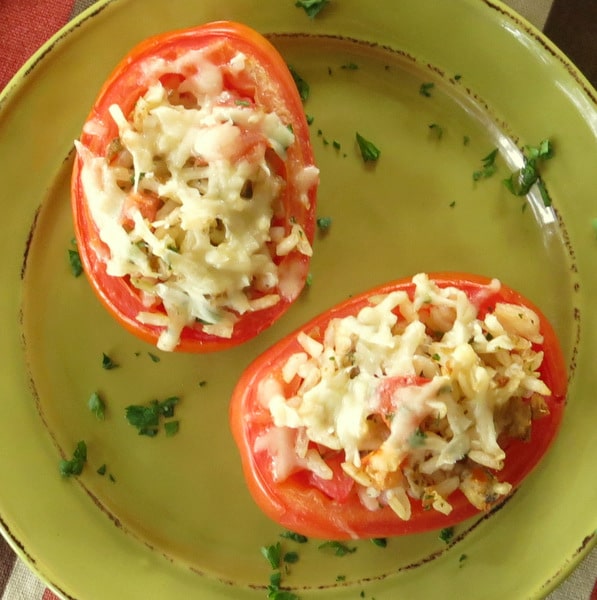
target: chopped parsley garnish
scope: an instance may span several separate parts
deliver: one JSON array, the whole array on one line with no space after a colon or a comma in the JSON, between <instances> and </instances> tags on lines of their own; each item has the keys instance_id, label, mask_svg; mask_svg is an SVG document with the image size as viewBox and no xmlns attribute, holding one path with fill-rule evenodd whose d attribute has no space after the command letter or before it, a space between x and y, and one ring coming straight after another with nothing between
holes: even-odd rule
<instances>
[{"instance_id":1,"label":"chopped parsley garnish","mask_svg":"<svg viewBox=\"0 0 597 600\"><path fill-rule=\"evenodd\" d=\"M281 570L283 562L290 564L296 563L299 559L297 552L282 553L282 547L279 541L275 544L261 547L261 554L269 563L273 571L270 576L269 583L267 587L267 599L282 600L298 600L298 596L290 591L281 588L282 577Z\"/></svg>"},{"instance_id":2,"label":"chopped parsley garnish","mask_svg":"<svg viewBox=\"0 0 597 600\"><path fill-rule=\"evenodd\" d=\"M308 83L301 77L294 67L289 65L288 67L292 76L299 93L300 98L304 102L306 102L309 96L310 92L310 87Z\"/></svg>"},{"instance_id":3,"label":"chopped parsley garnish","mask_svg":"<svg viewBox=\"0 0 597 600\"><path fill-rule=\"evenodd\" d=\"M462 79L462 75L460 74L455 74L454 76L454 80L456 81L460 81Z\"/></svg>"},{"instance_id":4,"label":"chopped parsley garnish","mask_svg":"<svg viewBox=\"0 0 597 600\"><path fill-rule=\"evenodd\" d=\"M106 370L111 370L118 367L119 365L113 361L111 357L104 353L102 353L102 368Z\"/></svg>"},{"instance_id":5,"label":"chopped parsley garnish","mask_svg":"<svg viewBox=\"0 0 597 600\"><path fill-rule=\"evenodd\" d=\"M358 549L355 547L350 547L342 542L336 541L327 541L319 545L317 549L327 552L329 552L336 556L341 557L354 553Z\"/></svg>"},{"instance_id":6,"label":"chopped parsley garnish","mask_svg":"<svg viewBox=\"0 0 597 600\"><path fill-rule=\"evenodd\" d=\"M71 459L70 460L62 459L59 464L59 470L62 476L67 477L78 475L82 472L87 459L87 447L85 441L79 441L76 446Z\"/></svg>"},{"instance_id":7,"label":"chopped parsley garnish","mask_svg":"<svg viewBox=\"0 0 597 600\"><path fill-rule=\"evenodd\" d=\"M436 123L432 123L428 125L429 129L434 135L437 139L441 139L443 135L443 127Z\"/></svg>"},{"instance_id":8,"label":"chopped parsley garnish","mask_svg":"<svg viewBox=\"0 0 597 600\"><path fill-rule=\"evenodd\" d=\"M310 288L312 286L313 280L313 275L310 271L307 275L305 282L305 284L306 288Z\"/></svg>"},{"instance_id":9,"label":"chopped parsley garnish","mask_svg":"<svg viewBox=\"0 0 597 600\"><path fill-rule=\"evenodd\" d=\"M431 97L431 92L435 86L436 85L432 82L426 82L421 84L419 91L420 95L427 97Z\"/></svg>"},{"instance_id":10,"label":"chopped parsley garnish","mask_svg":"<svg viewBox=\"0 0 597 600\"><path fill-rule=\"evenodd\" d=\"M376 546L384 548L387 547L387 538L372 538L371 541Z\"/></svg>"},{"instance_id":11,"label":"chopped parsley garnish","mask_svg":"<svg viewBox=\"0 0 597 600\"><path fill-rule=\"evenodd\" d=\"M71 271L74 277L78 277L83 273L83 269L79 252L76 246L76 240L72 238L71 243L74 247L74 249L68 249L68 258Z\"/></svg>"},{"instance_id":12,"label":"chopped parsley garnish","mask_svg":"<svg viewBox=\"0 0 597 600\"><path fill-rule=\"evenodd\" d=\"M313 18L319 14L324 7L328 4L329 0L296 0L295 6L299 8L303 8L305 12L309 18Z\"/></svg>"},{"instance_id":13,"label":"chopped parsley garnish","mask_svg":"<svg viewBox=\"0 0 597 600\"><path fill-rule=\"evenodd\" d=\"M170 397L162 401L154 400L148 404L144 405L129 405L125 410L127 421L138 430L139 435L154 437L159 433L160 419L171 419L174 415L174 407L179 401L179 397ZM164 426L167 435L173 435L178 429L178 425L168 425L167 422Z\"/></svg>"},{"instance_id":14,"label":"chopped parsley garnish","mask_svg":"<svg viewBox=\"0 0 597 600\"><path fill-rule=\"evenodd\" d=\"M289 564L294 564L298 562L299 560L299 556L297 552L295 551L289 551L291 552L286 552L283 557L284 562L288 563Z\"/></svg>"},{"instance_id":15,"label":"chopped parsley garnish","mask_svg":"<svg viewBox=\"0 0 597 600\"><path fill-rule=\"evenodd\" d=\"M178 433L179 429L179 421L177 420L172 420L164 423L164 430L167 437L170 437Z\"/></svg>"},{"instance_id":16,"label":"chopped parsley garnish","mask_svg":"<svg viewBox=\"0 0 597 600\"><path fill-rule=\"evenodd\" d=\"M314 116L307 114L306 115L306 120L308 125L311 125L314 121Z\"/></svg>"},{"instance_id":17,"label":"chopped parsley garnish","mask_svg":"<svg viewBox=\"0 0 597 600\"><path fill-rule=\"evenodd\" d=\"M200 380L198 385L200 386L198 387L205 387L207 385L207 381L205 380Z\"/></svg>"},{"instance_id":18,"label":"chopped parsley garnish","mask_svg":"<svg viewBox=\"0 0 597 600\"><path fill-rule=\"evenodd\" d=\"M238 99L234 101L236 105L239 106L247 107L251 105L250 101L246 100Z\"/></svg>"},{"instance_id":19,"label":"chopped parsley garnish","mask_svg":"<svg viewBox=\"0 0 597 600\"><path fill-rule=\"evenodd\" d=\"M459 560L459 565L461 568L466 560L467 560L468 556L464 553L460 555Z\"/></svg>"},{"instance_id":20,"label":"chopped parsley garnish","mask_svg":"<svg viewBox=\"0 0 597 600\"><path fill-rule=\"evenodd\" d=\"M97 470L96 472L101 476L105 476L107 473L107 466L106 464L102 464ZM116 482L116 480L112 473L108 473L108 477L111 482Z\"/></svg>"},{"instance_id":21,"label":"chopped parsley garnish","mask_svg":"<svg viewBox=\"0 0 597 600\"><path fill-rule=\"evenodd\" d=\"M495 148L487 155L481 159L482 163L482 168L478 170L473 173L473 180L478 181L481 179L489 178L496 172L497 168L495 161L498 154L498 148Z\"/></svg>"},{"instance_id":22,"label":"chopped parsley garnish","mask_svg":"<svg viewBox=\"0 0 597 600\"><path fill-rule=\"evenodd\" d=\"M342 582L346 581L346 575L342 575L344 574L340 575L337 575L336 577L336 581L338 582Z\"/></svg>"},{"instance_id":23,"label":"chopped parsley garnish","mask_svg":"<svg viewBox=\"0 0 597 600\"><path fill-rule=\"evenodd\" d=\"M157 363L159 363L161 359L160 358L160 357L150 352L148 352L148 355L152 361L152 362Z\"/></svg>"},{"instance_id":24,"label":"chopped parsley garnish","mask_svg":"<svg viewBox=\"0 0 597 600\"><path fill-rule=\"evenodd\" d=\"M550 141L547 139L540 142L539 146L524 146L524 163L523 167L511 174L509 178L505 179L504 183L511 193L517 196L525 196L529 192L533 185L537 184L544 206L548 207L551 206L551 199L538 170L538 162L553 158L553 148Z\"/></svg>"},{"instance_id":25,"label":"chopped parsley garnish","mask_svg":"<svg viewBox=\"0 0 597 600\"><path fill-rule=\"evenodd\" d=\"M439 536L440 540L441 540L447 544L453 539L454 533L454 528L452 527L446 527L448 528L443 528L440 532Z\"/></svg>"},{"instance_id":26,"label":"chopped parsley garnish","mask_svg":"<svg viewBox=\"0 0 597 600\"><path fill-rule=\"evenodd\" d=\"M326 217L318 217L316 220L316 224L318 228L321 232L325 232L328 231L331 226L332 222L332 218L330 217L324 216Z\"/></svg>"},{"instance_id":27,"label":"chopped parsley garnish","mask_svg":"<svg viewBox=\"0 0 597 600\"><path fill-rule=\"evenodd\" d=\"M268 593L267 598L270 600L299 600L299 596L290 591L281 589L273 583L274 579L270 578L270 584L268 587Z\"/></svg>"},{"instance_id":28,"label":"chopped parsley garnish","mask_svg":"<svg viewBox=\"0 0 597 600\"><path fill-rule=\"evenodd\" d=\"M332 143L334 149L339 150L341 149L341 144L337 140L333 140Z\"/></svg>"},{"instance_id":29,"label":"chopped parsley garnish","mask_svg":"<svg viewBox=\"0 0 597 600\"><path fill-rule=\"evenodd\" d=\"M362 157L365 162L373 162L378 160L381 152L372 142L366 139L357 132L356 135L356 140L358 144Z\"/></svg>"},{"instance_id":30,"label":"chopped parsley garnish","mask_svg":"<svg viewBox=\"0 0 597 600\"><path fill-rule=\"evenodd\" d=\"M281 545L279 541L275 544L261 547L261 553L264 557L269 563L272 569L278 569L280 566L282 555Z\"/></svg>"},{"instance_id":31,"label":"chopped parsley garnish","mask_svg":"<svg viewBox=\"0 0 597 600\"><path fill-rule=\"evenodd\" d=\"M302 544L307 542L308 538L302 534L296 533L292 531L287 531L280 534L280 537Z\"/></svg>"},{"instance_id":32,"label":"chopped parsley garnish","mask_svg":"<svg viewBox=\"0 0 597 600\"><path fill-rule=\"evenodd\" d=\"M98 419L103 420L105 419L105 403L97 392L93 392L90 396L88 400L88 405L89 409Z\"/></svg>"},{"instance_id":33,"label":"chopped parsley garnish","mask_svg":"<svg viewBox=\"0 0 597 600\"><path fill-rule=\"evenodd\" d=\"M358 70L359 66L355 63L353 62L349 62L342 65L341 64L341 69L346 70Z\"/></svg>"}]
</instances>

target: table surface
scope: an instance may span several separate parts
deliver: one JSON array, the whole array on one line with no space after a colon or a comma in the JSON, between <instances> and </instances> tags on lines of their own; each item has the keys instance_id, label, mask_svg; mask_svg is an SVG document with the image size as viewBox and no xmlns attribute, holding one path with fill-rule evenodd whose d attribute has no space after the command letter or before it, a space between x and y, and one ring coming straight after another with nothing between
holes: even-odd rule
<instances>
[{"instance_id":1,"label":"table surface","mask_svg":"<svg viewBox=\"0 0 597 600\"><path fill-rule=\"evenodd\" d=\"M2 58L0 62L0 90L4 88L12 76L33 53L53 34L81 11L93 4L93 0L40 0L24 3L20 0L0 0L0 47ZM597 89L597 0L505 0L506 3L548 36L578 67L592 84ZM7 542L0 537L0 600L58 600L57 596L44 585L21 559L17 557ZM594 549L575 570L546 600L597 600L597 549Z\"/></svg>"}]
</instances>

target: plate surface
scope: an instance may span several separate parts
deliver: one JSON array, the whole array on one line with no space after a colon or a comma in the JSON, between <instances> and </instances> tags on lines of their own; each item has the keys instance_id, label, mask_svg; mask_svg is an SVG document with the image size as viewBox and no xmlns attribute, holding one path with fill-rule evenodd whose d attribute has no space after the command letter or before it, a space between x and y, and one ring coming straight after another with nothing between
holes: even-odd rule
<instances>
[{"instance_id":1,"label":"plate surface","mask_svg":"<svg viewBox=\"0 0 597 600\"><path fill-rule=\"evenodd\" d=\"M485 599L543 597L595 542L597 494L594 470L597 372L592 365L597 347L597 322L589 299L597 297L594 190L597 186L597 114L595 92L553 45L499 3L486 1L379 0L374 11L356 0L333 2L313 21L291 2L263 1L257 11L250 1L115 0L98 4L58 35L24 68L0 98L0 185L4 198L0 307L6 318L1 338L0 403L0 526L19 553L59 592L72 598L118 598L126 584L127 598L264 598L271 571L259 548L279 541L281 530L261 515L248 496L227 422L228 397L243 368L275 340L346 296L385 281L424 271L467 271L498 277L540 305L559 334L570 369L570 394L561 433L543 462L506 505L491 516L461 524L448 545L435 533L389 540L386 549L362 540L351 545L357 550L344 558L325 554L314 539L303 545L282 539L283 549L300 553L282 582L304 598L421 598L450 597ZM312 139L321 175L318 215L332 217L331 231L315 240L312 286L274 327L241 348L205 356L163 354L122 331L98 304L84 278L72 277L66 257L73 235L68 198L73 142L103 80L129 48L151 34L216 19L238 19L266 33L312 88L304 110L313 117ZM521 165L520 147L551 138L557 154L541 167L554 207L546 209L537 193L524 200L511 195L500 181ZM125 406L179 395L180 432L174 437L140 438L124 418ZM88 463L80 478L64 480L57 471L60 456L70 456L78 440L88 443ZM376 165L363 164L354 140L357 131L382 149ZM495 146L500 149L497 174L474 183L472 175ZM99 421L88 411L87 400L93 391L101 394L107 405L106 420ZM113 370L102 369L103 352L119 365ZM420 92L424 83L433 83L428 97Z\"/></svg>"}]
</instances>

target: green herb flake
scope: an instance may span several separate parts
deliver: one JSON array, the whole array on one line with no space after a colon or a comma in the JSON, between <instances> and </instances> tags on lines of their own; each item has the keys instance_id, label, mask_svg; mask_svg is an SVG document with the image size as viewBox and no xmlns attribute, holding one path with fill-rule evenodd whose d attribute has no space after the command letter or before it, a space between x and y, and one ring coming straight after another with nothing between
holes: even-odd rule
<instances>
[{"instance_id":1,"label":"green herb flake","mask_svg":"<svg viewBox=\"0 0 597 600\"><path fill-rule=\"evenodd\" d=\"M158 356L150 352L148 352L148 355L152 362L157 363L159 363L161 360L162 359Z\"/></svg>"},{"instance_id":2,"label":"green herb flake","mask_svg":"<svg viewBox=\"0 0 597 600\"><path fill-rule=\"evenodd\" d=\"M79 441L76 446L71 459L62 459L59 464L59 469L60 473L63 477L67 477L79 475L82 471L87 460L87 447L85 441Z\"/></svg>"},{"instance_id":3,"label":"green herb flake","mask_svg":"<svg viewBox=\"0 0 597 600\"><path fill-rule=\"evenodd\" d=\"M205 387L207 385L207 381L205 380L200 380L198 385L200 386L198 387Z\"/></svg>"},{"instance_id":4,"label":"green herb flake","mask_svg":"<svg viewBox=\"0 0 597 600\"><path fill-rule=\"evenodd\" d=\"M341 69L346 70L358 70L359 68L358 64L357 64L353 62L349 62L342 65L341 64Z\"/></svg>"},{"instance_id":5,"label":"green herb flake","mask_svg":"<svg viewBox=\"0 0 597 600\"><path fill-rule=\"evenodd\" d=\"M323 216L325 217L318 217L316 220L316 224L318 228L321 232L325 232L329 230L331 226L332 222L332 218L328 216Z\"/></svg>"},{"instance_id":6,"label":"green herb flake","mask_svg":"<svg viewBox=\"0 0 597 600\"><path fill-rule=\"evenodd\" d=\"M313 275L310 271L307 275L305 282L305 284L306 288L310 288L312 286L313 282Z\"/></svg>"},{"instance_id":7,"label":"green herb flake","mask_svg":"<svg viewBox=\"0 0 597 600\"><path fill-rule=\"evenodd\" d=\"M431 97L431 92L435 86L436 85L432 82L426 82L421 84L419 91L420 95L424 96L425 97Z\"/></svg>"},{"instance_id":8,"label":"green herb flake","mask_svg":"<svg viewBox=\"0 0 597 600\"><path fill-rule=\"evenodd\" d=\"M98 392L93 392L90 396L88 400L88 407L91 412L100 420L105 420L105 404Z\"/></svg>"},{"instance_id":9,"label":"green herb flake","mask_svg":"<svg viewBox=\"0 0 597 600\"><path fill-rule=\"evenodd\" d=\"M333 140L332 143L333 148L337 150L340 150L341 148L341 144L337 140Z\"/></svg>"},{"instance_id":10,"label":"green herb flake","mask_svg":"<svg viewBox=\"0 0 597 600\"><path fill-rule=\"evenodd\" d=\"M248 107L251 105L251 104L249 100L238 99L234 101L237 106Z\"/></svg>"},{"instance_id":11,"label":"green herb flake","mask_svg":"<svg viewBox=\"0 0 597 600\"><path fill-rule=\"evenodd\" d=\"M283 556L280 542L268 546L263 546L260 550L262 555L268 562L273 570L270 576L267 588L267 598L271 600L300 600L297 595L286 589L281 589L282 578L281 567L283 562L290 564L298 563L299 557L297 552L286 552ZM286 573L289 569L286 565Z\"/></svg>"},{"instance_id":12,"label":"green herb flake","mask_svg":"<svg viewBox=\"0 0 597 600\"><path fill-rule=\"evenodd\" d=\"M98 468L96 472L100 475L103 476L105 475L107 471L107 467L105 463Z\"/></svg>"},{"instance_id":13,"label":"green herb flake","mask_svg":"<svg viewBox=\"0 0 597 600\"><path fill-rule=\"evenodd\" d=\"M382 548L386 548L387 546L387 538L373 538L372 537L371 542L375 545Z\"/></svg>"},{"instance_id":14,"label":"green herb flake","mask_svg":"<svg viewBox=\"0 0 597 600\"><path fill-rule=\"evenodd\" d=\"M374 162L378 160L380 156L381 152L372 142L366 139L357 132L356 135L356 140L362 157L365 162Z\"/></svg>"},{"instance_id":15,"label":"green herb flake","mask_svg":"<svg viewBox=\"0 0 597 600\"><path fill-rule=\"evenodd\" d=\"M299 596L290 591L286 590L278 589L272 589L268 588L268 597L267 595L268 600L299 600Z\"/></svg>"},{"instance_id":16,"label":"green herb flake","mask_svg":"<svg viewBox=\"0 0 597 600\"><path fill-rule=\"evenodd\" d=\"M463 145L468 146L470 142L470 136L466 135L464 135L463 138Z\"/></svg>"},{"instance_id":17,"label":"green herb flake","mask_svg":"<svg viewBox=\"0 0 597 600\"><path fill-rule=\"evenodd\" d=\"M164 423L164 430L167 437L171 437L178 433L179 429L179 421L177 420L172 420Z\"/></svg>"},{"instance_id":18,"label":"green herb flake","mask_svg":"<svg viewBox=\"0 0 597 600\"><path fill-rule=\"evenodd\" d=\"M306 102L309 96L310 92L310 87L308 83L302 78L295 68L289 65L288 67L292 76L302 101Z\"/></svg>"},{"instance_id":19,"label":"green herb flake","mask_svg":"<svg viewBox=\"0 0 597 600\"><path fill-rule=\"evenodd\" d=\"M272 569L277 569L280 567L282 556L281 544L278 542L275 544L261 547L261 553L264 558L268 561Z\"/></svg>"},{"instance_id":20,"label":"green herb flake","mask_svg":"<svg viewBox=\"0 0 597 600\"><path fill-rule=\"evenodd\" d=\"M102 368L106 370L111 370L117 368L119 365L113 361L111 357L104 353L102 353Z\"/></svg>"},{"instance_id":21,"label":"green herb flake","mask_svg":"<svg viewBox=\"0 0 597 600\"><path fill-rule=\"evenodd\" d=\"M456 81L460 81L462 79L462 75L460 74L455 74L454 76L454 80Z\"/></svg>"},{"instance_id":22,"label":"green herb flake","mask_svg":"<svg viewBox=\"0 0 597 600\"><path fill-rule=\"evenodd\" d=\"M333 540L334 541L328 541L321 544L318 547L319 550L330 553L336 556L341 557L354 553L358 549L355 547L351 547L341 542Z\"/></svg>"},{"instance_id":23,"label":"green herb flake","mask_svg":"<svg viewBox=\"0 0 597 600\"><path fill-rule=\"evenodd\" d=\"M495 163L498 153L498 149L497 147L491 151L491 152L481 159L482 164L482 168L478 170L473 173L473 180L477 181L491 177L495 173L497 169L497 165Z\"/></svg>"},{"instance_id":24,"label":"green herb flake","mask_svg":"<svg viewBox=\"0 0 597 600\"><path fill-rule=\"evenodd\" d=\"M426 437L427 437L426 433L419 428L417 428L409 438L409 445L413 448L422 447L425 443Z\"/></svg>"},{"instance_id":25,"label":"green herb flake","mask_svg":"<svg viewBox=\"0 0 597 600\"><path fill-rule=\"evenodd\" d=\"M554 153L553 147L549 139L540 142L539 146L530 146L528 145L524 147L524 162L523 167L512 173L509 178L503 180L503 182L509 191L516 196L523 196L527 195L532 187L537 184L544 206L548 207L551 206L552 202L539 172L539 163L552 158Z\"/></svg>"},{"instance_id":26,"label":"green herb flake","mask_svg":"<svg viewBox=\"0 0 597 600\"><path fill-rule=\"evenodd\" d=\"M270 586L277 588L279 588L279 587L281 583L281 572L279 571L274 571L270 576Z\"/></svg>"},{"instance_id":27,"label":"green herb flake","mask_svg":"<svg viewBox=\"0 0 597 600\"><path fill-rule=\"evenodd\" d=\"M325 7L329 2L329 0L297 0L295 4L296 7L304 9L305 12L309 18L315 18Z\"/></svg>"},{"instance_id":28,"label":"green herb flake","mask_svg":"<svg viewBox=\"0 0 597 600\"><path fill-rule=\"evenodd\" d=\"M439 537L443 542L447 544L453 539L454 533L454 527L446 527L448 528L443 528L440 532Z\"/></svg>"},{"instance_id":29,"label":"green herb flake","mask_svg":"<svg viewBox=\"0 0 597 600\"><path fill-rule=\"evenodd\" d=\"M346 575L342 575L337 575L336 578L336 582L342 582L346 581Z\"/></svg>"},{"instance_id":30,"label":"green herb flake","mask_svg":"<svg viewBox=\"0 0 597 600\"><path fill-rule=\"evenodd\" d=\"M138 430L138 434L149 437L154 437L159 433L160 418L172 418L174 415L174 407L179 401L179 397L170 397L163 401L154 400L148 404L144 405L131 405L125 408L125 412L126 418L129 423ZM169 426L172 429L176 426Z\"/></svg>"},{"instance_id":31,"label":"green herb flake","mask_svg":"<svg viewBox=\"0 0 597 600\"><path fill-rule=\"evenodd\" d=\"M298 562L299 560L299 556L297 552L295 551L289 551L284 554L283 558L284 562L290 564L294 564Z\"/></svg>"},{"instance_id":32,"label":"green herb flake","mask_svg":"<svg viewBox=\"0 0 597 600\"><path fill-rule=\"evenodd\" d=\"M459 560L459 566L462 567L467 559L468 559L468 556L464 553L460 555Z\"/></svg>"},{"instance_id":33,"label":"green herb flake","mask_svg":"<svg viewBox=\"0 0 597 600\"><path fill-rule=\"evenodd\" d=\"M436 123L432 123L428 126L430 131L437 139L441 139L443 137L443 133L444 133L443 127Z\"/></svg>"},{"instance_id":34,"label":"green herb flake","mask_svg":"<svg viewBox=\"0 0 597 600\"><path fill-rule=\"evenodd\" d=\"M280 534L280 537L293 541L297 543L303 544L308 542L308 538L301 534L291 531L287 531Z\"/></svg>"},{"instance_id":35,"label":"green herb flake","mask_svg":"<svg viewBox=\"0 0 597 600\"><path fill-rule=\"evenodd\" d=\"M83 269L81 260L79 252L77 249L72 249L68 248L68 260L70 267L71 272L74 277L79 277L83 273Z\"/></svg>"},{"instance_id":36,"label":"green herb flake","mask_svg":"<svg viewBox=\"0 0 597 600\"><path fill-rule=\"evenodd\" d=\"M314 121L314 116L307 114L306 115L306 120L308 125L311 125Z\"/></svg>"}]
</instances>

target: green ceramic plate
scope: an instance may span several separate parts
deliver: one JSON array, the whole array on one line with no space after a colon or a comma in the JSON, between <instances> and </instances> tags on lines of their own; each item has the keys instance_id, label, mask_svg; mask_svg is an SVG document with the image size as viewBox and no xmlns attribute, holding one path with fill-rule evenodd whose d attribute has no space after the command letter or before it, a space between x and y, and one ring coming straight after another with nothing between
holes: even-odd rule
<instances>
[{"instance_id":1,"label":"green ceramic plate","mask_svg":"<svg viewBox=\"0 0 597 600\"><path fill-rule=\"evenodd\" d=\"M597 524L595 466L597 316L590 301L597 296L597 243L591 222L597 215L597 117L595 93L566 58L540 34L496 1L379 0L374 6L360 0L333 1L313 20L290 1L117 0L99 3L52 40L21 71L0 98L0 181L4 210L0 240L3 330L0 340L0 516L3 532L21 555L63 596L78 598L264 598L271 571L259 548L281 541L284 551L298 551L300 560L283 573L283 582L302 598L537 598L546 594L594 543ZM448 545L435 533L389 540L385 549L366 541L351 544L357 551L341 558L323 553L316 539L302 545L279 538L280 529L263 516L248 497L227 423L228 397L241 370L265 348L300 323L352 293L393 278L441 270L469 271L498 277L542 306L559 334L570 369L570 395L561 434L543 462L510 501L494 515L460 525ZM68 198L73 143L102 81L125 52L150 34L226 17L245 22L266 33L312 87L304 110L314 117L311 134L321 174L318 214L333 218L329 233L316 239L312 286L281 321L255 340L235 350L206 356L164 355L123 332L101 308L84 279L71 276L66 255L73 236ZM557 155L540 167L554 206L546 209L535 190L526 200L512 196L500 181L521 164L520 147L551 138ZM180 431L174 437L141 438L124 418L125 406L179 395ZM80 478L62 479L57 469L61 456L70 456L79 439L88 443L88 463ZM364 165L355 143L356 131L382 149L377 165ZM496 146L501 151L494 176L472 181L484 158ZM100 422L88 409L87 398L97 390L107 403L106 419ZM119 365L113 370L102 369L103 352Z\"/></svg>"}]
</instances>

